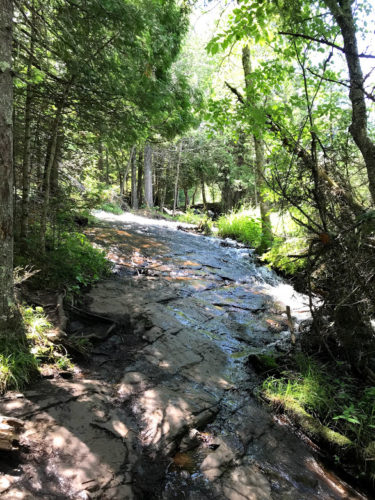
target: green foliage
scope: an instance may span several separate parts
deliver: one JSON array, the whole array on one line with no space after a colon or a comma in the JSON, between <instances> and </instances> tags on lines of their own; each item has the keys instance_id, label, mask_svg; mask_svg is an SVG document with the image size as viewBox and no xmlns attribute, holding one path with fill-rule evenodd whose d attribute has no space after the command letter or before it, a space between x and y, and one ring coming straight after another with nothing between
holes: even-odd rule
<instances>
[{"instance_id":1,"label":"green foliage","mask_svg":"<svg viewBox=\"0 0 375 500\"><path fill-rule=\"evenodd\" d=\"M217 220L218 234L224 238L229 237L250 245L255 248L261 244L262 234L262 228L260 219L250 217L247 215L233 213L231 214L222 216Z\"/></svg>"},{"instance_id":2,"label":"green foliage","mask_svg":"<svg viewBox=\"0 0 375 500\"><path fill-rule=\"evenodd\" d=\"M71 368L72 364L68 356L65 348L60 344L56 344L52 342L49 333L53 330L53 326L46 316L42 307L22 306L21 311L26 331L26 337L28 344L30 354L34 357L37 364L44 363L55 364L58 368L63 369Z\"/></svg>"},{"instance_id":3,"label":"green foliage","mask_svg":"<svg viewBox=\"0 0 375 500\"><path fill-rule=\"evenodd\" d=\"M42 307L21 306L20 311L22 316L24 332L0 339L0 393L10 389L14 389L18 390L23 388L27 385L37 376L40 365L45 364L55 366L59 369L71 369L73 365L63 345L53 343L49 334L52 333L53 327L46 316Z\"/></svg>"},{"instance_id":4,"label":"green foliage","mask_svg":"<svg viewBox=\"0 0 375 500\"><path fill-rule=\"evenodd\" d=\"M177 216L177 221L182 222L190 224L195 224L197 225L201 223L207 219L207 218L206 214L198 214L194 213L194 211L190 209L188 209L185 214Z\"/></svg>"},{"instance_id":5,"label":"green foliage","mask_svg":"<svg viewBox=\"0 0 375 500\"><path fill-rule=\"evenodd\" d=\"M204 235L209 236L213 234L213 224L212 220L208 217L207 216L201 220L198 224L198 231L202 232Z\"/></svg>"},{"instance_id":6,"label":"green foliage","mask_svg":"<svg viewBox=\"0 0 375 500\"><path fill-rule=\"evenodd\" d=\"M373 460L375 456L375 450L372 446L375 432L375 387L363 385L356 379L346 374L340 365L323 365L311 358L300 354L295 357L293 369L282 372L280 376L272 376L263 381L262 392L266 398L274 403L278 402L288 408L300 408L319 419L322 424L344 436L355 445L363 461Z\"/></svg>"},{"instance_id":7,"label":"green foliage","mask_svg":"<svg viewBox=\"0 0 375 500\"><path fill-rule=\"evenodd\" d=\"M114 203L108 202L100 205L98 208L104 211L115 214L116 215L121 215L123 212L123 210L117 205Z\"/></svg>"},{"instance_id":8,"label":"green foliage","mask_svg":"<svg viewBox=\"0 0 375 500\"><path fill-rule=\"evenodd\" d=\"M96 281L101 277L107 275L110 269L110 265L105 256L105 253L92 245L85 235L78 233L62 233L59 247L51 251L47 255L47 266L45 276L47 282L55 287L68 286L72 287L87 286Z\"/></svg>"},{"instance_id":9,"label":"green foliage","mask_svg":"<svg viewBox=\"0 0 375 500\"><path fill-rule=\"evenodd\" d=\"M302 270L306 264L306 258L299 258L298 255L302 255L306 253L307 249L306 239L298 237L284 238L279 237L274 239L272 246L267 252L262 255L262 260L270 264L275 269L281 270L289 275L293 275Z\"/></svg>"},{"instance_id":10,"label":"green foliage","mask_svg":"<svg viewBox=\"0 0 375 500\"><path fill-rule=\"evenodd\" d=\"M36 358L29 350L27 343L23 340L16 338L12 339L11 337L8 339L0 338L0 393L12 388L19 389L28 384L37 372L38 364Z\"/></svg>"}]
</instances>

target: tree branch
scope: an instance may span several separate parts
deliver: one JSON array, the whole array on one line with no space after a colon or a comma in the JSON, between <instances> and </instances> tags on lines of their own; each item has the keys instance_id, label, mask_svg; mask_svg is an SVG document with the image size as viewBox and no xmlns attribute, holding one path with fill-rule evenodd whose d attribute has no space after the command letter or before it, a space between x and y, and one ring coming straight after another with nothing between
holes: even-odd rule
<instances>
[{"instance_id":1,"label":"tree branch","mask_svg":"<svg viewBox=\"0 0 375 500\"><path fill-rule=\"evenodd\" d=\"M232 86L226 81L225 80L225 84L231 91L233 93L237 96L238 100L240 103L245 104L245 101L242 95L236 88Z\"/></svg>"},{"instance_id":2,"label":"tree branch","mask_svg":"<svg viewBox=\"0 0 375 500\"><path fill-rule=\"evenodd\" d=\"M277 34L282 35L291 36L299 38L302 38L311 41L327 45L336 49L345 54L351 55L355 55L346 50L342 47L334 43L329 41L324 38L319 38L311 37L311 36L299 33L287 32L281 31ZM360 53L362 54L358 54L358 57L363 58L375 59L375 55Z\"/></svg>"}]
</instances>

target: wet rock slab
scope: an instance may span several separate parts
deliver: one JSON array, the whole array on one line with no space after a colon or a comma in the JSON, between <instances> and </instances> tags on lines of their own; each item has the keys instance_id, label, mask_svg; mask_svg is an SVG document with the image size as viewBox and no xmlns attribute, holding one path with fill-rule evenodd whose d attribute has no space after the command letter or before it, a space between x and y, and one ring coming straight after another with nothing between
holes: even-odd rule
<instances>
[{"instance_id":1,"label":"wet rock slab","mask_svg":"<svg viewBox=\"0 0 375 500\"><path fill-rule=\"evenodd\" d=\"M288 335L284 312L285 305L292 305L292 312L298 322L298 310L305 308L302 297L290 301L294 294L289 290L284 303L278 293L283 285L267 271L258 270L248 257L249 252L235 245L221 246L215 240L178 231L170 222L145 220L130 214L116 217L101 214L108 227L90 231L96 243L107 248L111 259L117 266L116 276L93 287L86 298L87 309L124 326L122 330L96 348L95 363L86 379L44 381L28 396L4 400L0 412L29 419L21 444L35 450L35 460L29 455L19 476L12 470L0 477L0 487L4 483L3 498L73 498L130 499L134 498L189 499L343 499L362 498L320 465L310 449L259 405L250 393L257 383L256 374L246 367L247 356L282 347Z\"/></svg>"}]
</instances>

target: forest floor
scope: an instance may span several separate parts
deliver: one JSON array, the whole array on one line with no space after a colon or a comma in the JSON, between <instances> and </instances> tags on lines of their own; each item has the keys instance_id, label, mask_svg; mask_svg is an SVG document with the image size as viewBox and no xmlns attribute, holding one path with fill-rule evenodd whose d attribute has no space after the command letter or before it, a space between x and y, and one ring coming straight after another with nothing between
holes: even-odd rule
<instances>
[{"instance_id":1,"label":"forest floor","mask_svg":"<svg viewBox=\"0 0 375 500\"><path fill-rule=\"evenodd\" d=\"M290 334L285 311L288 304L296 323L307 320L309 315L305 297L296 293L266 268L257 267L249 256L249 250L228 241L205 237L179 230L177 223L144 218L130 214L114 215L99 213L101 224L86 231L91 240L105 249L114 265L113 276L93 287L84 297L80 307L117 325L109 332L100 321L84 321L84 315L71 318L70 331L94 339L95 345L89 359L77 362L71 378L49 375L22 393L7 393L0 404L0 413L24 419L26 423L18 450L0 455L0 496L4 499L174 499L347 499L364 498L322 464L319 449L293 431L286 420L273 414L258 402L254 392L260 380L247 361L250 354L284 351L290 349Z\"/></svg>"}]
</instances>

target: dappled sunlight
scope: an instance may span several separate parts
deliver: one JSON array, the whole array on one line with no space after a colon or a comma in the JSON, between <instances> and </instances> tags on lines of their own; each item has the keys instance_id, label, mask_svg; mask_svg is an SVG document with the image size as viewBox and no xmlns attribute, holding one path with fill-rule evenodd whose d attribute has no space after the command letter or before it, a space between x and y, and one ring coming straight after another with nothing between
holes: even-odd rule
<instances>
[{"instance_id":1,"label":"dappled sunlight","mask_svg":"<svg viewBox=\"0 0 375 500\"><path fill-rule=\"evenodd\" d=\"M312 460L310 450L284 426L277 424L252 396L256 381L247 361L250 354L267 352L270 346L283 350L289 334L285 308L289 304L294 316L306 299L279 281L269 284L251 266L237 260L229 249L216 246L214 256L211 239L190 239L190 234L172 232L169 227L147 224L146 230L128 222L125 230L116 227L91 231L91 237L107 246L108 257L114 264L114 276L92 287L86 297L89 313L110 318L123 327L121 333L94 347L99 377L65 380L45 380L39 385L40 393L4 402L13 414L30 419L24 437L24 443L31 448L39 439L44 443L42 458L44 473L51 476L51 490L59 481L75 494L87 488L104 496L105 488L118 488L124 476L127 482L120 487L143 489L154 469L162 470L155 491L162 496L162 484L170 484L173 491L180 494L181 479L200 491L225 498L269 499L272 491L307 491L303 499L315 497L317 491L324 492L323 498L341 498L347 491ZM45 477L38 477L39 465L33 477L21 487L35 495L45 483ZM125 498L129 490L123 488L109 498ZM173 480L177 480L177 490L173 488ZM199 493L197 498L207 497Z\"/></svg>"}]
</instances>

